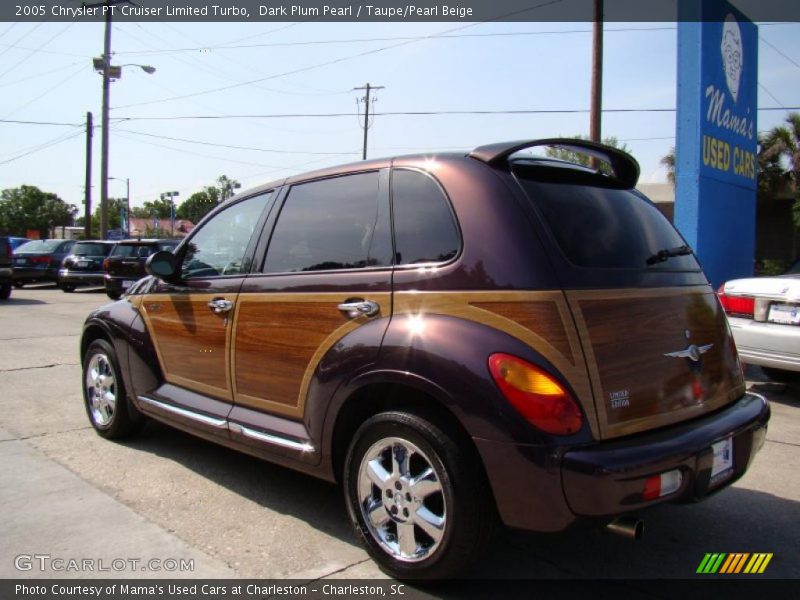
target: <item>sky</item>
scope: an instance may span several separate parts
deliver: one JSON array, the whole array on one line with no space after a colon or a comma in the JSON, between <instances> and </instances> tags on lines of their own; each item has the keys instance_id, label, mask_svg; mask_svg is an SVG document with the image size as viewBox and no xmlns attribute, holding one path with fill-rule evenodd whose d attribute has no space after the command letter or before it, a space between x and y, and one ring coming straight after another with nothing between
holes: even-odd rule
<instances>
[{"instance_id":1,"label":"sky","mask_svg":"<svg viewBox=\"0 0 800 600\"><path fill-rule=\"evenodd\" d=\"M362 92L352 90L367 83L384 88L374 92L376 112L454 111L587 110L590 103L591 23L302 23L115 23L112 35L113 64L124 65L122 78L111 85L110 176L109 196L125 197L125 178L130 180L132 206L139 206L167 191L179 191L178 203L224 174L240 182L244 189L286 176L360 159L363 142ZM102 54L103 24L102 23L0 23L0 189L28 184L53 193L82 210L85 170L85 118L88 110L100 124L102 88L91 59ZM655 112L603 114L603 135L620 138L642 166L641 182L666 182L666 173L659 160L674 146L675 126L675 108L677 26L673 23L610 23L605 24L603 109L659 109ZM589 112L566 114L376 115L369 129L369 158L448 150L468 150L491 142L588 134ZM800 24L796 23L760 24L758 108L800 107ZM99 202L100 129L94 129L93 203ZM763 131L783 122L788 110L759 111L758 130ZM8 121L60 122L66 125L15 124ZM156 72L148 75L136 65L155 66Z\"/></svg>"}]
</instances>

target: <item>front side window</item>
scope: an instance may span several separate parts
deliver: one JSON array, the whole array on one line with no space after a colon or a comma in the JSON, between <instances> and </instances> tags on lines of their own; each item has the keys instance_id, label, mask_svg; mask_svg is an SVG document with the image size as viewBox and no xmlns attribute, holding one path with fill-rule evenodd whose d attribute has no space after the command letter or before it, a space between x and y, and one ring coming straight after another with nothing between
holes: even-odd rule
<instances>
[{"instance_id":1,"label":"front side window","mask_svg":"<svg viewBox=\"0 0 800 600\"><path fill-rule=\"evenodd\" d=\"M365 268L391 265L391 238L388 212L380 200L378 171L344 176L296 185L291 188L277 221L267 254L265 272L273 273Z\"/></svg>"},{"instance_id":2,"label":"front side window","mask_svg":"<svg viewBox=\"0 0 800 600\"><path fill-rule=\"evenodd\" d=\"M181 274L183 279L201 278L243 274L249 271L250 265L246 257L246 252L255 228L264 209L273 197L272 191L234 204L217 214L210 220L194 235L186 246L181 262Z\"/></svg>"}]
</instances>

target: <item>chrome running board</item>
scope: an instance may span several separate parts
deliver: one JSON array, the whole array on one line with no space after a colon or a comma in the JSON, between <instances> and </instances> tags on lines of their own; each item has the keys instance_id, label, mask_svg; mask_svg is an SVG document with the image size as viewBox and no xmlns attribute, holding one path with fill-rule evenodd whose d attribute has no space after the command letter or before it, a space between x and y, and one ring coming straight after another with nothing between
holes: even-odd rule
<instances>
[{"instance_id":1,"label":"chrome running board","mask_svg":"<svg viewBox=\"0 0 800 600\"><path fill-rule=\"evenodd\" d=\"M176 415L187 418L217 429L228 429L229 431L257 441L305 453L315 452L314 446L308 441L301 441L288 438L243 426L223 418L213 417L187 409L153 399L149 397L139 395L138 400L143 403Z\"/></svg>"}]
</instances>

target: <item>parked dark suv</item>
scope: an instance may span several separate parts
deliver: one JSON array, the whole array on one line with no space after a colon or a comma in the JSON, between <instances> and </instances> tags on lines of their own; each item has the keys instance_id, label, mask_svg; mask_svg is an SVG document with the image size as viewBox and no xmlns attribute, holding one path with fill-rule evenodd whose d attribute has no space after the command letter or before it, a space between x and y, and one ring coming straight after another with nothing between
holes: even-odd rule
<instances>
[{"instance_id":1,"label":"parked dark suv","mask_svg":"<svg viewBox=\"0 0 800 600\"><path fill-rule=\"evenodd\" d=\"M78 286L104 286L104 278L103 262L117 242L112 242L96 240L78 242L72 247L71 252L62 262L58 277L58 285L65 292L73 292Z\"/></svg>"},{"instance_id":2,"label":"parked dark suv","mask_svg":"<svg viewBox=\"0 0 800 600\"><path fill-rule=\"evenodd\" d=\"M576 140L544 140L483 146L467 153L374 160L292 177L241 194L214 210L174 252L154 254L147 263L151 276L132 286L125 299L88 316L81 343L85 405L97 433L112 439L136 432L146 415L205 438L341 484L356 532L380 567L399 578L449 577L459 572L485 548L495 519L518 529L558 532L582 517L601 520L630 538L641 533L641 522L630 515L657 503L701 500L741 477L764 442L770 411L765 399L746 391L737 353L717 298L686 243L650 201L634 189L640 169L632 157L612 148ZM536 156L528 150L550 145L590 155L608 163L608 172Z\"/></svg>"},{"instance_id":3,"label":"parked dark suv","mask_svg":"<svg viewBox=\"0 0 800 600\"><path fill-rule=\"evenodd\" d=\"M164 239L138 239L134 240L125 240L117 243L102 264L104 272L104 281L107 295L112 299L119 299L128 288L139 279L146 275L145 270L145 262L149 256L161 250L172 250L179 244L178 240Z\"/></svg>"}]
</instances>

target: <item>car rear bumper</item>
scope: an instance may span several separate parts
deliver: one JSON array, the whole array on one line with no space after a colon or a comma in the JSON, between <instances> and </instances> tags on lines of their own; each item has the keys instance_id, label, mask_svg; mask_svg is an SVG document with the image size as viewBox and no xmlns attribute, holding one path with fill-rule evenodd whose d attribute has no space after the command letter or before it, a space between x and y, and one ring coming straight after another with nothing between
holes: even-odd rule
<instances>
[{"instance_id":1,"label":"car rear bumper","mask_svg":"<svg viewBox=\"0 0 800 600\"><path fill-rule=\"evenodd\" d=\"M800 326L761 322L748 319L733 317L728 318L740 358L744 362L750 364L794 371L800 371Z\"/></svg>"},{"instance_id":2,"label":"car rear bumper","mask_svg":"<svg viewBox=\"0 0 800 600\"><path fill-rule=\"evenodd\" d=\"M58 280L59 284L82 285L93 285L102 286L104 282L104 274L101 272L87 272L73 271L66 269L62 269L59 271Z\"/></svg>"},{"instance_id":3,"label":"car rear bumper","mask_svg":"<svg viewBox=\"0 0 800 600\"><path fill-rule=\"evenodd\" d=\"M770 410L766 400L760 396L748 393L734 403L713 414L660 430L577 448L540 448L475 440L486 467L501 519L508 526L537 531L560 531L579 518L610 518L663 502L694 502L727 486L745 473L765 439ZM674 470L680 470L682 481L676 492L654 500L644 500L645 482L649 477ZM712 443L732 439L732 471L721 481L710 483L713 460Z\"/></svg>"},{"instance_id":4,"label":"car rear bumper","mask_svg":"<svg viewBox=\"0 0 800 600\"><path fill-rule=\"evenodd\" d=\"M27 281L57 281L58 275L58 270L50 267L44 268L18 267L14 267L13 278L16 281L26 282Z\"/></svg>"}]
</instances>

